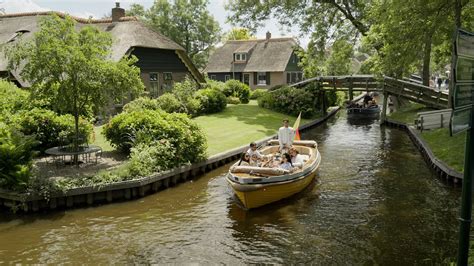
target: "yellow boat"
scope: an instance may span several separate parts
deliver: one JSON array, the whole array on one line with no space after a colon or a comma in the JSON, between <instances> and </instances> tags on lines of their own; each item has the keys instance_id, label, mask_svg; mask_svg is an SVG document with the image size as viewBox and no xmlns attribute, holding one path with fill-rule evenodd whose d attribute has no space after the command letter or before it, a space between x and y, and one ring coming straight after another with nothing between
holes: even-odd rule
<instances>
[{"instance_id":1,"label":"yellow boat","mask_svg":"<svg viewBox=\"0 0 474 266\"><path fill-rule=\"evenodd\" d=\"M230 169L226 178L237 196L246 209L256 208L291 196L301 191L309 185L314 178L321 161L321 156L317 148L317 143L314 141L306 141L296 141L292 144L299 152L302 155L306 157L305 162L302 168L296 168L292 172L280 168L276 168L252 166L238 166L239 162L235 163ZM278 141L272 140L267 145L259 150L262 155L267 156L276 156L279 148Z\"/></svg>"}]
</instances>

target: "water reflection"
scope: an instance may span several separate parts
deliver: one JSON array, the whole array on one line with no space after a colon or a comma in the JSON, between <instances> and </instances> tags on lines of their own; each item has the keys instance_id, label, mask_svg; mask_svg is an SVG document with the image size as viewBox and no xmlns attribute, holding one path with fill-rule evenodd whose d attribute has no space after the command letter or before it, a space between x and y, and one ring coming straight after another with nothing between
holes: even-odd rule
<instances>
[{"instance_id":1,"label":"water reflection","mask_svg":"<svg viewBox=\"0 0 474 266\"><path fill-rule=\"evenodd\" d=\"M218 169L198 179L135 201L48 214L21 217L9 216L0 217L0 263L79 263L102 264L196 263L205 264L218 262L228 264L257 263L306 264L439 264L456 255L457 220L460 190L445 185L432 175L420 155L404 132L379 126L378 121L349 121L343 113L320 127L303 134L303 138L317 140L323 158L318 177L305 191L281 202L250 211L244 211L239 205L224 177L230 165Z\"/></svg>"}]
</instances>

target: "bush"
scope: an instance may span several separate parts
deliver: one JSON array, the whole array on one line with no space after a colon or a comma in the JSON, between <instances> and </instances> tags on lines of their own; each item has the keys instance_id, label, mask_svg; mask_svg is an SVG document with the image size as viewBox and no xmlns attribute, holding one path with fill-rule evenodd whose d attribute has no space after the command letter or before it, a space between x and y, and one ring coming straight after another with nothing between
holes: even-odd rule
<instances>
[{"instance_id":1,"label":"bush","mask_svg":"<svg viewBox=\"0 0 474 266\"><path fill-rule=\"evenodd\" d=\"M59 116L54 112L49 110L35 108L19 115L18 122L19 128L22 133L26 135L33 135L39 142L37 148L43 151L48 148L61 145L72 143L75 137L75 126L74 117L68 114ZM79 129L80 135L88 140L91 135L93 129L91 124L83 119L79 119Z\"/></svg>"},{"instance_id":2,"label":"bush","mask_svg":"<svg viewBox=\"0 0 474 266\"><path fill-rule=\"evenodd\" d=\"M256 100L262 96L268 91L264 89L257 89L253 91L252 91L250 95L250 99L255 100Z\"/></svg>"},{"instance_id":3,"label":"bush","mask_svg":"<svg viewBox=\"0 0 474 266\"><path fill-rule=\"evenodd\" d=\"M171 92L176 98L184 107L184 112L192 116L196 116L200 108L200 102L194 98L195 94L198 89L198 84L196 83L187 76L186 79L182 82L175 83Z\"/></svg>"},{"instance_id":4,"label":"bush","mask_svg":"<svg viewBox=\"0 0 474 266\"><path fill-rule=\"evenodd\" d=\"M245 84L237 80L235 80L231 79L226 82L224 88L223 93L224 93L226 97L232 96L234 97L238 97L241 103L246 104L249 102L250 90L250 88Z\"/></svg>"},{"instance_id":5,"label":"bush","mask_svg":"<svg viewBox=\"0 0 474 266\"><path fill-rule=\"evenodd\" d=\"M283 113L296 116L301 112L303 118L308 118L312 116L316 113L315 104L315 96L310 92L304 89L299 89L286 86L277 90L265 93L259 99L259 106L277 111Z\"/></svg>"},{"instance_id":6,"label":"bush","mask_svg":"<svg viewBox=\"0 0 474 266\"><path fill-rule=\"evenodd\" d=\"M158 110L154 111L150 110L146 110L139 112L138 111L127 113L123 113L116 116L104 127L103 134L110 143L117 148L127 152L133 147L141 143L149 144L154 141L168 141L176 150L176 155L174 159L177 164L188 163L193 163L204 159L206 154L206 139L204 134L196 123L189 118L184 114L179 114L175 113L171 114Z\"/></svg>"},{"instance_id":7,"label":"bush","mask_svg":"<svg viewBox=\"0 0 474 266\"><path fill-rule=\"evenodd\" d=\"M131 147L131 152L129 166L129 171L130 175L135 176L146 176L152 174L152 173L171 169L179 165L175 159L176 155L176 151L169 141L153 141L149 143L141 143L132 148Z\"/></svg>"},{"instance_id":8,"label":"bush","mask_svg":"<svg viewBox=\"0 0 474 266\"><path fill-rule=\"evenodd\" d=\"M200 114L207 114L221 112L226 108L227 102L225 95L219 90L210 88L205 88L207 89L202 89L197 92L195 97L200 103Z\"/></svg>"},{"instance_id":9,"label":"bush","mask_svg":"<svg viewBox=\"0 0 474 266\"><path fill-rule=\"evenodd\" d=\"M272 109L274 105L274 100L275 100L273 96L269 91L262 93L260 97L258 99L258 105L263 108Z\"/></svg>"},{"instance_id":10,"label":"bush","mask_svg":"<svg viewBox=\"0 0 474 266\"><path fill-rule=\"evenodd\" d=\"M157 103L160 109L166 111L164 112L173 113L187 113L187 109L185 105L180 102L172 93L166 93L157 98Z\"/></svg>"},{"instance_id":11,"label":"bush","mask_svg":"<svg viewBox=\"0 0 474 266\"><path fill-rule=\"evenodd\" d=\"M346 97L345 92L339 91L327 91L329 92L325 92L325 93L327 100L328 106L342 106L344 105L345 97Z\"/></svg>"},{"instance_id":12,"label":"bush","mask_svg":"<svg viewBox=\"0 0 474 266\"><path fill-rule=\"evenodd\" d=\"M29 93L15 86L14 84L0 79L0 119L5 119L7 114L12 114L21 110L27 109Z\"/></svg>"},{"instance_id":13,"label":"bush","mask_svg":"<svg viewBox=\"0 0 474 266\"><path fill-rule=\"evenodd\" d=\"M239 98L238 97L230 96L228 97L227 98L227 103L230 104L239 104L241 103Z\"/></svg>"},{"instance_id":14,"label":"bush","mask_svg":"<svg viewBox=\"0 0 474 266\"><path fill-rule=\"evenodd\" d=\"M36 142L32 136L26 136L20 132L0 122L0 187L6 189L22 192L26 189L31 175L32 160L36 152L33 151L33 147L35 146Z\"/></svg>"},{"instance_id":15,"label":"bush","mask_svg":"<svg viewBox=\"0 0 474 266\"><path fill-rule=\"evenodd\" d=\"M160 109L160 105L156 99L151 99L147 97L140 97L128 103L123 107L123 111L126 112L139 111L147 109L150 110L155 110Z\"/></svg>"}]
</instances>

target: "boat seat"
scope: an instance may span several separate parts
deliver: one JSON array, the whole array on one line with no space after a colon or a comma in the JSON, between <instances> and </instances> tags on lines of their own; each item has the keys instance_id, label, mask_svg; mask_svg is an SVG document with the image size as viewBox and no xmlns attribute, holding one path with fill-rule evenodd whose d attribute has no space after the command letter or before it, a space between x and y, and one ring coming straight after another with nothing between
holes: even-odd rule
<instances>
[{"instance_id":1,"label":"boat seat","mask_svg":"<svg viewBox=\"0 0 474 266\"><path fill-rule=\"evenodd\" d=\"M274 175L274 176L278 175L282 175L290 173L290 171L284 169L278 168L263 167L249 166L233 166L230 168L230 172L235 173L244 173L253 174L270 175Z\"/></svg>"}]
</instances>

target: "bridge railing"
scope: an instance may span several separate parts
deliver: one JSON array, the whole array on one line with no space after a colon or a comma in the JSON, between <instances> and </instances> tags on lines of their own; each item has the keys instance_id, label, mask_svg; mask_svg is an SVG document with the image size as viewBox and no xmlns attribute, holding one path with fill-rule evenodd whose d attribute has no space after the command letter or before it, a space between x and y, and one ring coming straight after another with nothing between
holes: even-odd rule
<instances>
[{"instance_id":1,"label":"bridge railing","mask_svg":"<svg viewBox=\"0 0 474 266\"><path fill-rule=\"evenodd\" d=\"M400 80L393 78L385 76L384 79L384 91L394 95L403 97L413 101L421 103L438 108L446 108L448 105L448 94L440 91L436 91L431 88L417 83Z\"/></svg>"},{"instance_id":2,"label":"bridge railing","mask_svg":"<svg viewBox=\"0 0 474 266\"><path fill-rule=\"evenodd\" d=\"M409 100L437 108L442 109L448 107L448 94L444 92L434 90L417 82L397 79L390 77L384 76L382 80L378 80L372 75L352 75L348 76L325 76L317 77L305 80L291 85L293 87L302 87L315 82L319 84L323 89L327 89L349 91L350 97L351 98L352 91L383 91L394 96L403 97Z\"/></svg>"}]
</instances>

